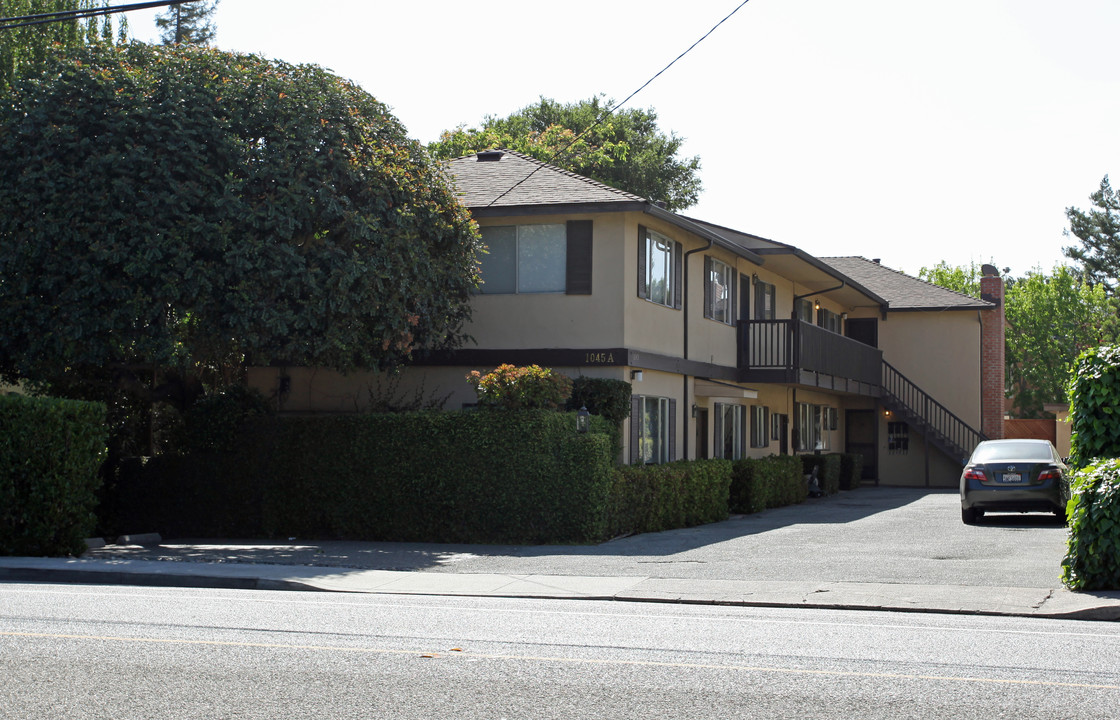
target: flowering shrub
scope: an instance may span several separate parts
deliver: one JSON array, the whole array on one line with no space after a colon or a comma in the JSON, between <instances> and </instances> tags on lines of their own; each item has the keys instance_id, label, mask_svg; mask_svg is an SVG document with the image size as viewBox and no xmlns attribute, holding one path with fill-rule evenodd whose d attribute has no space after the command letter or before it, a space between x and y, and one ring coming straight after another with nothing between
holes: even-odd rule
<instances>
[{"instance_id":1,"label":"flowering shrub","mask_svg":"<svg viewBox=\"0 0 1120 720\"><path fill-rule=\"evenodd\" d=\"M499 408L512 410L536 408L554 410L559 408L572 393L571 379L550 369L532 365L524 367L504 364L485 375L473 370L466 378L477 391L480 407Z\"/></svg>"}]
</instances>

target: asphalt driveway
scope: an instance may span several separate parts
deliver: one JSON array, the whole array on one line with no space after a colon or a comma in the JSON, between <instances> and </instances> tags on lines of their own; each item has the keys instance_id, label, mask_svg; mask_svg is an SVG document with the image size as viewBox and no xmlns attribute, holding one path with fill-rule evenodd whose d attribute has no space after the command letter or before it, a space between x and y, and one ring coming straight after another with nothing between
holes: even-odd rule
<instances>
[{"instance_id":1,"label":"asphalt driveway","mask_svg":"<svg viewBox=\"0 0 1120 720\"><path fill-rule=\"evenodd\" d=\"M620 538L595 546L500 546L393 543L315 542L296 538L284 543L166 540L161 547L109 547L90 551L85 557L294 564L445 573L544 574L562 576L638 576L703 580L878 583L988 587L1058 587L1068 530L1050 516L1039 514L986 516L980 525L966 526L961 522L957 492L878 487L860 489L700 527Z\"/></svg>"}]
</instances>

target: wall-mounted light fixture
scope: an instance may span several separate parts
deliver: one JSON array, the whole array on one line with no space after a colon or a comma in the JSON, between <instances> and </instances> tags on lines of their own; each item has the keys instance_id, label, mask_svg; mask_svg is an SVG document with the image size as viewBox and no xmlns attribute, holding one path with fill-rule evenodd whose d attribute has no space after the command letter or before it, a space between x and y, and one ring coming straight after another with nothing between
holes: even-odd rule
<instances>
[{"instance_id":1,"label":"wall-mounted light fixture","mask_svg":"<svg viewBox=\"0 0 1120 720\"><path fill-rule=\"evenodd\" d=\"M820 304L819 300L818 300L814 302L815 310L819 311L821 307Z\"/></svg>"},{"instance_id":2,"label":"wall-mounted light fixture","mask_svg":"<svg viewBox=\"0 0 1120 720\"><path fill-rule=\"evenodd\" d=\"M632 382L642 382L643 378L643 370L632 370L630 374Z\"/></svg>"},{"instance_id":3,"label":"wall-mounted light fixture","mask_svg":"<svg viewBox=\"0 0 1120 720\"><path fill-rule=\"evenodd\" d=\"M847 320L848 318L848 313L846 312L842 312L841 315L841 319L843 320Z\"/></svg>"},{"instance_id":4,"label":"wall-mounted light fixture","mask_svg":"<svg viewBox=\"0 0 1120 720\"><path fill-rule=\"evenodd\" d=\"M587 433L589 429L589 420L590 416L589 412L585 406L582 406L576 416L576 429L578 433Z\"/></svg>"},{"instance_id":5,"label":"wall-mounted light fixture","mask_svg":"<svg viewBox=\"0 0 1120 720\"><path fill-rule=\"evenodd\" d=\"M699 415L700 407L694 403L691 408L691 418L697 418Z\"/></svg>"},{"instance_id":6,"label":"wall-mounted light fixture","mask_svg":"<svg viewBox=\"0 0 1120 720\"><path fill-rule=\"evenodd\" d=\"M886 417L890 417L892 413L891 412L889 409L885 409L884 413Z\"/></svg>"},{"instance_id":7,"label":"wall-mounted light fixture","mask_svg":"<svg viewBox=\"0 0 1120 720\"><path fill-rule=\"evenodd\" d=\"M752 274L752 284L756 284L760 282L760 279L756 272L755 274Z\"/></svg>"}]
</instances>

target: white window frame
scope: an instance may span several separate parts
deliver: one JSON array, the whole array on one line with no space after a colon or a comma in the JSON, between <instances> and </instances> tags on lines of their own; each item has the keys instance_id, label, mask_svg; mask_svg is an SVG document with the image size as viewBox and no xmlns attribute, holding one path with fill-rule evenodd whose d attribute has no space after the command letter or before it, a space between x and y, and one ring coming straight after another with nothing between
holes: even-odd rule
<instances>
[{"instance_id":1,"label":"white window frame","mask_svg":"<svg viewBox=\"0 0 1120 720\"><path fill-rule=\"evenodd\" d=\"M485 226L481 229L484 243L488 244L486 236L488 232L492 234L499 230L514 229L512 290L487 290L486 276L488 254L482 257L480 265L483 282L478 290L482 294L558 294L566 292L567 252L567 229L564 223ZM530 259L529 255L534 252L534 243L543 239L547 241L549 248L547 252L556 255L555 262L549 265L550 273L546 283L535 287L531 285L529 275L521 270ZM536 236L542 232L555 234L544 238ZM510 278L503 278L508 286Z\"/></svg>"},{"instance_id":2,"label":"white window frame","mask_svg":"<svg viewBox=\"0 0 1120 720\"><path fill-rule=\"evenodd\" d=\"M744 451L747 422L747 409L744 405L729 403L715 403L714 408L718 419L717 428L719 432L715 433L713 457L734 460L744 457Z\"/></svg>"},{"instance_id":3,"label":"white window frame","mask_svg":"<svg viewBox=\"0 0 1120 720\"><path fill-rule=\"evenodd\" d=\"M733 286L735 275L733 268L729 265L719 260L709 257L708 261L710 268L708 276L705 280L707 287L706 296L708 300L705 309L705 317L729 325L734 324L733 300Z\"/></svg>"},{"instance_id":4,"label":"white window frame","mask_svg":"<svg viewBox=\"0 0 1120 720\"><path fill-rule=\"evenodd\" d=\"M639 446L638 460L644 464L658 464L670 461L670 399L666 397L650 396L643 396L640 400L639 430L638 434Z\"/></svg>"},{"instance_id":5,"label":"white window frame","mask_svg":"<svg viewBox=\"0 0 1120 720\"><path fill-rule=\"evenodd\" d=\"M832 431L838 429L838 409L831 406L807 403L797 403L796 412L796 420L798 432L797 449L801 451L831 450Z\"/></svg>"},{"instance_id":6,"label":"white window frame","mask_svg":"<svg viewBox=\"0 0 1120 720\"><path fill-rule=\"evenodd\" d=\"M750 447L755 449L762 448L769 447L771 429L769 415L769 407L758 405L752 405L750 408Z\"/></svg>"},{"instance_id":7,"label":"white window frame","mask_svg":"<svg viewBox=\"0 0 1120 720\"><path fill-rule=\"evenodd\" d=\"M645 274L645 291L644 300L675 309L676 287L680 280L676 275L675 247L677 242L655 231L647 229L643 241L645 245L645 267L639 270ZM657 259L663 259L664 265L660 274L655 275L658 269L655 264Z\"/></svg>"}]
</instances>

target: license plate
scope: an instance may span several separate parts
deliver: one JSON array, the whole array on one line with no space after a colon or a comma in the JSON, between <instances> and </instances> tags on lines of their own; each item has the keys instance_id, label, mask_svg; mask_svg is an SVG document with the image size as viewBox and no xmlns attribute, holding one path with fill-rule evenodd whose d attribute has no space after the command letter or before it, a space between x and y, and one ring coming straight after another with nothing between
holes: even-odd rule
<instances>
[{"instance_id":1,"label":"license plate","mask_svg":"<svg viewBox=\"0 0 1120 720\"><path fill-rule=\"evenodd\" d=\"M1022 483L1022 474L1018 473L1004 473L1002 477L1003 482L1008 483Z\"/></svg>"}]
</instances>

